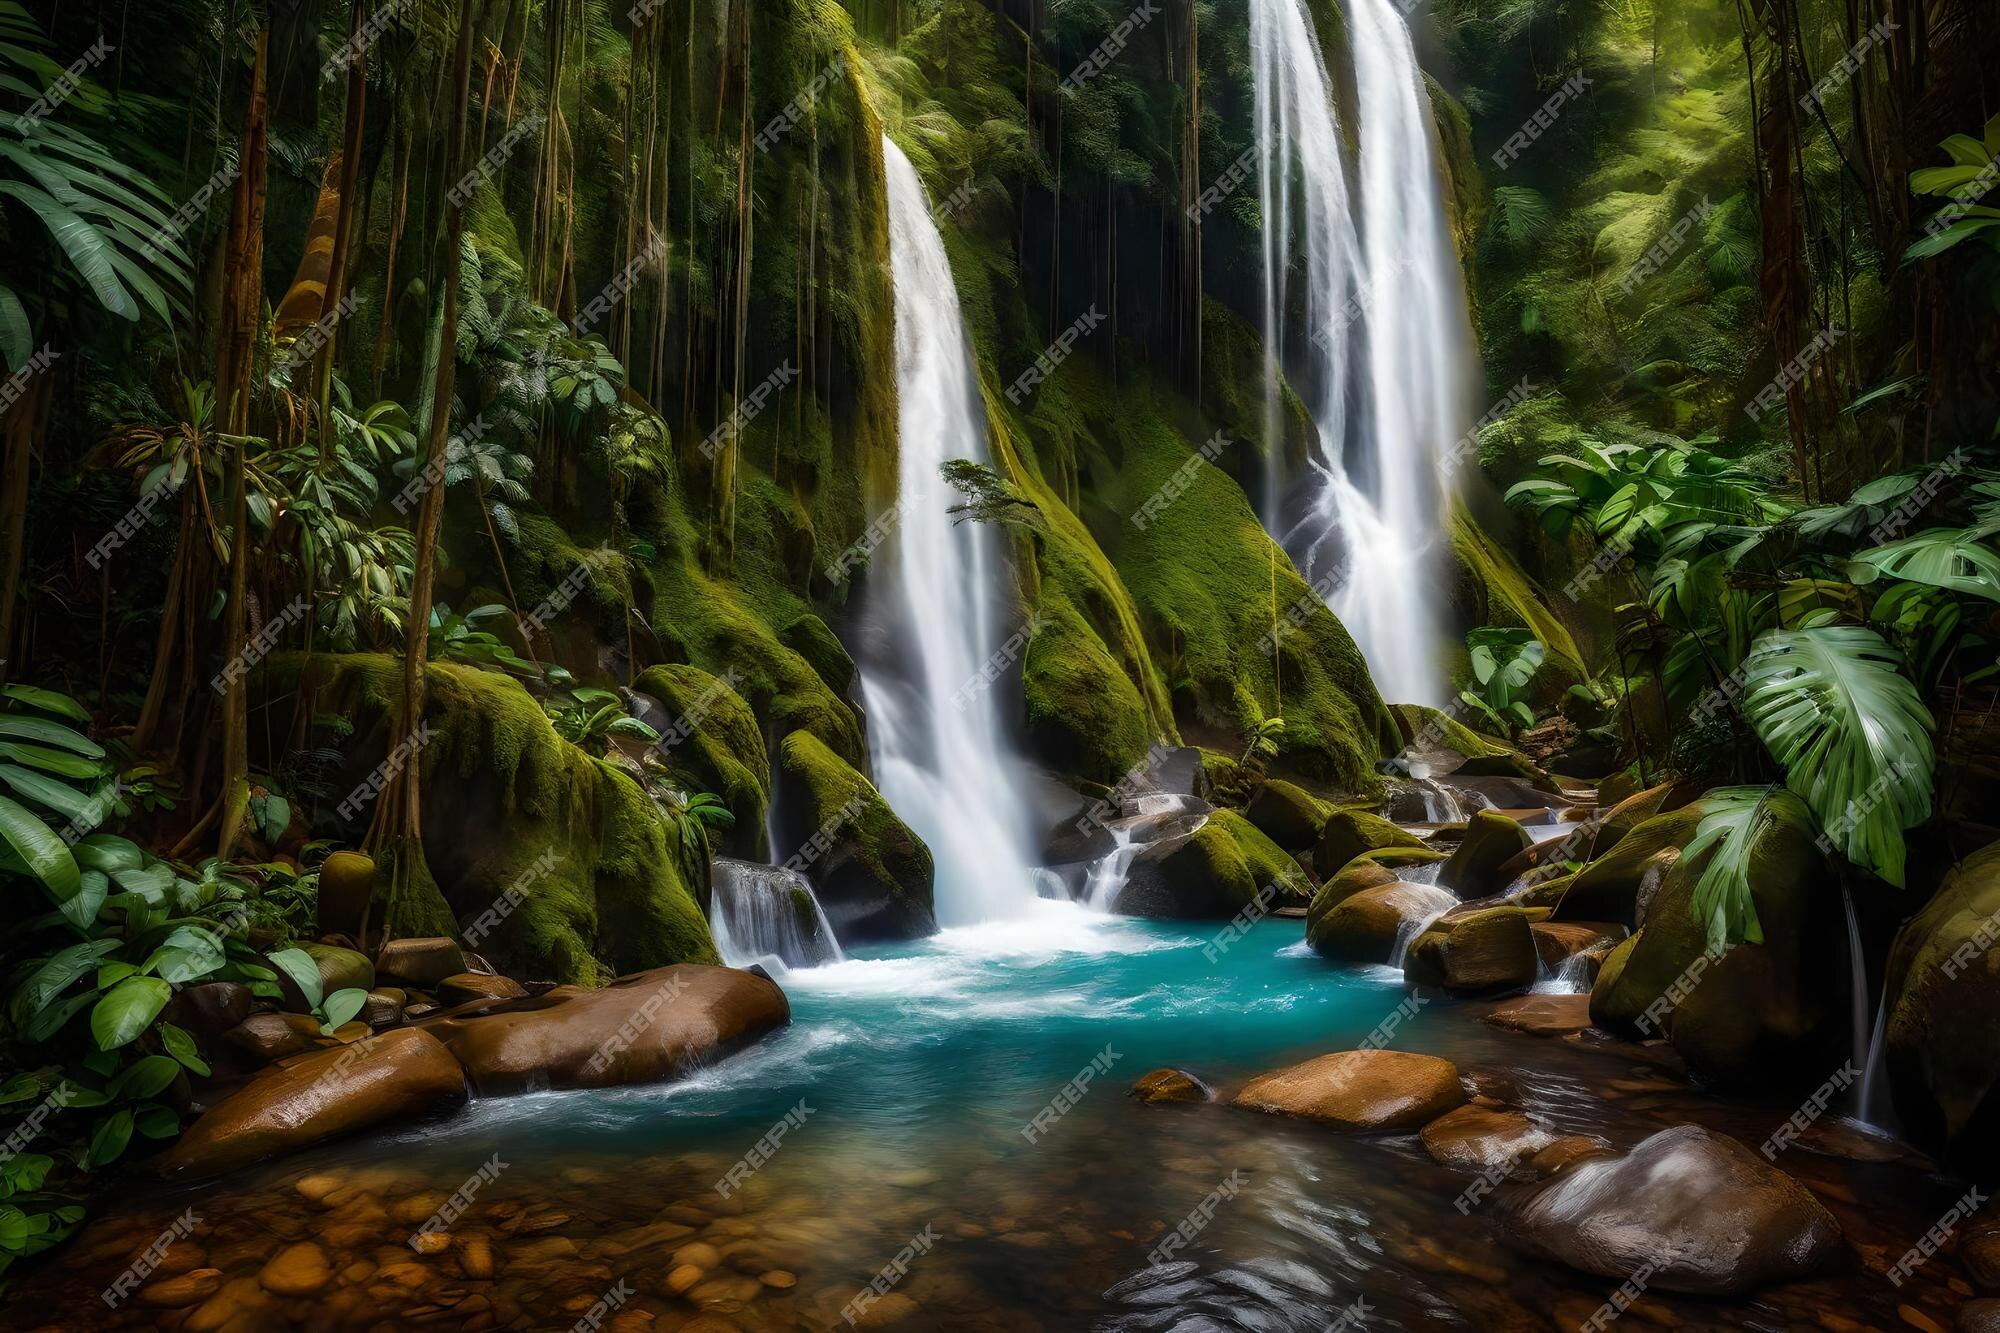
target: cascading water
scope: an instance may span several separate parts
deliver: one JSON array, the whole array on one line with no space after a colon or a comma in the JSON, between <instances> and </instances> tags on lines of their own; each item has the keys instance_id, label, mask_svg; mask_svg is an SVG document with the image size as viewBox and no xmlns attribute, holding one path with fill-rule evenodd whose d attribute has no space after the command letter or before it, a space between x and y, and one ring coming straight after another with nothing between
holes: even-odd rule
<instances>
[{"instance_id":1,"label":"cascading water","mask_svg":"<svg viewBox=\"0 0 2000 1333\"><path fill-rule=\"evenodd\" d=\"M871 641L859 665L876 783L897 812L927 842L935 861L935 907L943 924L955 925L1026 912L1038 899L1026 853L1030 817L1009 776L1015 769L999 724L999 690L986 687L985 675L1000 665L996 581L1003 567L993 539L976 524L954 525L948 511L958 497L940 475L940 464L954 458L985 459L986 433L949 263L916 170L885 135L900 432L899 516L870 573Z\"/></svg>"},{"instance_id":2,"label":"cascading water","mask_svg":"<svg viewBox=\"0 0 2000 1333\"><path fill-rule=\"evenodd\" d=\"M836 937L806 877L794 870L719 857L714 862L710 925L717 949L726 964L739 967L775 961L788 968L813 966L845 959Z\"/></svg>"},{"instance_id":3,"label":"cascading water","mask_svg":"<svg viewBox=\"0 0 2000 1333\"><path fill-rule=\"evenodd\" d=\"M1251 40L1263 227L1267 438L1276 438L1281 367L1312 411L1319 442L1306 474L1288 487L1274 459L1264 518L1308 580L1332 590L1328 602L1364 651L1373 675L1406 701L1442 706L1447 692L1439 658L1443 635L1439 536L1448 529L1453 446L1468 422L1466 391L1474 362L1460 271L1447 235L1432 124L1408 29L1389 0L1355 0L1344 8L1358 97L1355 208L1350 208L1347 170L1327 74L1304 0L1251 0ZM1292 234L1304 241L1302 320L1292 324Z\"/></svg>"}]
</instances>

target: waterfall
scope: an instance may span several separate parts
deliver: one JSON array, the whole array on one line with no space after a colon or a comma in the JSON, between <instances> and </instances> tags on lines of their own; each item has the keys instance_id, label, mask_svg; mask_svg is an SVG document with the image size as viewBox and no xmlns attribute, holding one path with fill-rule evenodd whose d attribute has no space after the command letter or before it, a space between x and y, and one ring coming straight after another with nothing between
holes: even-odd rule
<instances>
[{"instance_id":1,"label":"waterfall","mask_svg":"<svg viewBox=\"0 0 2000 1333\"><path fill-rule=\"evenodd\" d=\"M1357 95L1354 207L1350 207L1346 158L1328 79L1305 0L1251 0L1251 43L1263 227L1267 439L1274 441L1264 518L1308 580L1331 591L1327 603L1356 639L1377 681L1388 682L1398 700L1440 706L1448 695L1439 657L1445 634L1441 534L1447 531L1455 445L1471 419L1465 393L1475 366L1461 274L1448 236L1429 104L1407 27L1390 0L1352 0L1344 6ZM1318 445L1305 474L1288 486L1275 445L1280 369L1289 376L1317 426ZM1292 324L1292 232L1305 240L1299 323Z\"/></svg>"},{"instance_id":2,"label":"waterfall","mask_svg":"<svg viewBox=\"0 0 2000 1333\"><path fill-rule=\"evenodd\" d=\"M1009 665L1000 652L998 581L1005 569L995 538L976 524L955 525L947 511L959 497L940 475L940 464L954 458L987 459L986 428L949 263L916 170L885 135L900 432L899 497L895 522L870 571L868 642L859 665L877 787L929 847L935 860L935 907L942 924L957 925L1026 912L1037 899L1027 853L1031 818L1009 775L1017 771L999 723L1002 691L988 682Z\"/></svg>"},{"instance_id":3,"label":"waterfall","mask_svg":"<svg viewBox=\"0 0 2000 1333\"><path fill-rule=\"evenodd\" d=\"M786 967L808 967L844 959L833 930L804 875L794 870L719 857L714 859L710 928L719 954L728 965L740 967L775 961Z\"/></svg>"}]
</instances>

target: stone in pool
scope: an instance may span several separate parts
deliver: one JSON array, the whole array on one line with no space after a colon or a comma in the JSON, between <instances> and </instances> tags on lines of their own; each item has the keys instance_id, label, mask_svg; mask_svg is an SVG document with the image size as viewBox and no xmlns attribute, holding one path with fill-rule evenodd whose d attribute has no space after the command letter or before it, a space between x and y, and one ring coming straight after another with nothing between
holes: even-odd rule
<instances>
[{"instance_id":1,"label":"stone in pool","mask_svg":"<svg viewBox=\"0 0 2000 1333\"><path fill-rule=\"evenodd\" d=\"M1426 1150L1442 1165L1478 1173L1494 1168L1511 1171L1522 1159L1530 1157L1551 1143L1556 1136L1535 1126L1525 1115L1517 1111L1465 1105L1448 1112L1424 1126L1420 1136Z\"/></svg>"},{"instance_id":2,"label":"stone in pool","mask_svg":"<svg viewBox=\"0 0 2000 1333\"><path fill-rule=\"evenodd\" d=\"M1411 946L1405 966L1406 978L1417 985L1438 986L1457 992L1479 992L1527 986L1538 976L1538 961L1528 915L1520 908L1509 905L1485 908L1447 916L1426 930Z\"/></svg>"},{"instance_id":3,"label":"stone in pool","mask_svg":"<svg viewBox=\"0 0 2000 1333\"><path fill-rule=\"evenodd\" d=\"M1503 1236L1522 1247L1615 1282L1642 1271L1652 1289L1702 1295L1728 1295L1802 1278L1826 1266L1845 1250L1839 1224L1802 1184L1771 1166L1739 1142L1692 1124L1655 1133L1621 1157L1581 1162L1523 1199L1508 1202Z\"/></svg>"},{"instance_id":4,"label":"stone in pool","mask_svg":"<svg viewBox=\"0 0 2000 1333\"><path fill-rule=\"evenodd\" d=\"M1359 1050L1329 1054L1255 1078L1236 1095L1235 1104L1259 1111L1304 1117L1350 1132L1383 1132L1416 1129L1466 1101L1456 1067L1449 1061L1428 1055L1384 1050Z\"/></svg>"},{"instance_id":5,"label":"stone in pool","mask_svg":"<svg viewBox=\"0 0 2000 1333\"><path fill-rule=\"evenodd\" d=\"M502 1008L473 1016L442 1019L429 1028L462 1063L480 1095L512 1094L529 1090L604 1087L666 1081L743 1048L790 1021L789 1005L781 989L767 978L727 967L680 964L633 974L595 991L561 986L541 996L506 1002Z\"/></svg>"},{"instance_id":6,"label":"stone in pool","mask_svg":"<svg viewBox=\"0 0 2000 1333\"><path fill-rule=\"evenodd\" d=\"M1561 1036L1591 1027L1589 994L1538 994L1517 997L1501 1003L1483 1017L1488 1024L1537 1036Z\"/></svg>"},{"instance_id":7,"label":"stone in pool","mask_svg":"<svg viewBox=\"0 0 2000 1333\"><path fill-rule=\"evenodd\" d=\"M1199 1079L1183 1070L1172 1068L1159 1068L1144 1075L1134 1084L1130 1095L1145 1103L1186 1102L1204 1102L1213 1100L1213 1091Z\"/></svg>"}]
</instances>

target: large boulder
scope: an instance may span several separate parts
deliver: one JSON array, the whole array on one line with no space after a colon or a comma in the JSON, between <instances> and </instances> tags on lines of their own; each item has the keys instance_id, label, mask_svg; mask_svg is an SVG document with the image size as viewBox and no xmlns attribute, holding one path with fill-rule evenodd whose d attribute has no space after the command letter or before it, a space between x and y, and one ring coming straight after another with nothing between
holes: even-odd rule
<instances>
[{"instance_id":1,"label":"large boulder","mask_svg":"<svg viewBox=\"0 0 2000 1333\"><path fill-rule=\"evenodd\" d=\"M1414 934L1421 923L1453 907L1458 901L1449 891L1430 885L1398 881L1352 893L1316 915L1319 899L1307 911L1307 942L1312 949L1332 961L1359 964L1385 964L1393 961L1399 942Z\"/></svg>"},{"instance_id":2,"label":"large boulder","mask_svg":"<svg viewBox=\"0 0 2000 1333\"><path fill-rule=\"evenodd\" d=\"M428 1027L463 1064L478 1094L495 1095L545 1089L605 1087L669 1081L742 1048L789 1022L789 1007L782 990L761 974L722 967L679 965L627 976L598 991L562 986L539 997L512 1001L473 1016L439 1019Z\"/></svg>"},{"instance_id":3,"label":"large boulder","mask_svg":"<svg viewBox=\"0 0 2000 1333\"><path fill-rule=\"evenodd\" d=\"M1467 1104L1450 1111L1423 1126L1419 1136L1427 1152L1442 1165L1470 1172L1495 1171L1510 1175L1527 1160L1557 1140L1558 1135L1534 1123L1524 1114L1515 1110Z\"/></svg>"},{"instance_id":4,"label":"large boulder","mask_svg":"<svg viewBox=\"0 0 2000 1333\"><path fill-rule=\"evenodd\" d=\"M1315 870L1322 879L1331 877L1357 856L1376 849L1397 847L1424 848L1422 840L1387 820L1365 811L1347 809L1336 811L1327 817L1319 833L1313 856Z\"/></svg>"},{"instance_id":5,"label":"large boulder","mask_svg":"<svg viewBox=\"0 0 2000 1333\"><path fill-rule=\"evenodd\" d=\"M299 947L314 961L320 980L322 997L350 988L371 989L375 983L375 969L367 956L353 949L317 943L307 943ZM279 984L286 1006L296 1012L305 1012L311 1008L306 997L288 973L276 968L279 973Z\"/></svg>"},{"instance_id":6,"label":"large boulder","mask_svg":"<svg viewBox=\"0 0 2000 1333\"><path fill-rule=\"evenodd\" d=\"M376 865L368 855L353 851L336 851L327 856L319 871L316 905L319 928L324 933L340 933L359 938L364 917L373 897L376 879Z\"/></svg>"},{"instance_id":7,"label":"large boulder","mask_svg":"<svg viewBox=\"0 0 2000 1333\"><path fill-rule=\"evenodd\" d=\"M1511 817L1489 810L1481 810L1474 813L1467 823L1463 838L1439 871L1439 882L1453 889L1461 898L1472 899L1490 896L1506 888L1510 878L1501 873L1502 868L1534 841L1523 826Z\"/></svg>"},{"instance_id":8,"label":"large boulder","mask_svg":"<svg viewBox=\"0 0 2000 1333\"><path fill-rule=\"evenodd\" d=\"M1547 1185L1520 1198L1504 1200L1504 1237L1528 1250L1615 1282L1643 1272L1651 1289L1703 1295L1732 1295L1808 1276L1838 1259L1844 1248L1839 1224L1806 1188L1734 1140L1690 1124L1655 1133L1623 1156L1582 1161Z\"/></svg>"},{"instance_id":9,"label":"large boulder","mask_svg":"<svg viewBox=\"0 0 2000 1333\"><path fill-rule=\"evenodd\" d=\"M1271 777L1262 784L1245 807L1244 815L1275 843L1289 852L1304 852L1313 848L1328 817L1328 805L1293 783Z\"/></svg>"},{"instance_id":10,"label":"large boulder","mask_svg":"<svg viewBox=\"0 0 2000 1333\"><path fill-rule=\"evenodd\" d=\"M1400 876L1395 870L1367 860L1357 860L1326 881L1315 893L1308 910L1308 921L1323 917L1342 901L1363 890L1382 887L1399 882Z\"/></svg>"},{"instance_id":11,"label":"large boulder","mask_svg":"<svg viewBox=\"0 0 2000 1333\"><path fill-rule=\"evenodd\" d=\"M463 949L457 941L447 936L405 938L386 941L376 955L375 969L382 978L426 990L433 989L446 978L467 972L468 966Z\"/></svg>"},{"instance_id":12,"label":"large boulder","mask_svg":"<svg viewBox=\"0 0 2000 1333\"><path fill-rule=\"evenodd\" d=\"M1837 885L1820 849L1810 816L1797 801L1778 797L1767 804L1768 817L1755 835L1749 851L1748 881L1762 936L1709 959L1706 921L1694 912L1694 890L1707 859L1674 863L1645 914L1645 926L1628 946L1608 957L1592 990L1592 1014L1599 1026L1647 1037L1666 1035L1693 1075L1705 1082L1769 1088L1793 1077L1816 1084L1843 1054L1848 1034L1849 961ZM1642 839L1658 819L1641 825L1620 848Z\"/></svg>"},{"instance_id":13,"label":"large boulder","mask_svg":"<svg viewBox=\"0 0 2000 1333\"><path fill-rule=\"evenodd\" d=\"M1509 904L1449 915L1430 926L1411 946L1405 968L1406 979L1417 985L1440 986L1460 994L1524 987L1533 983L1538 973L1538 958L1526 910Z\"/></svg>"},{"instance_id":14,"label":"large boulder","mask_svg":"<svg viewBox=\"0 0 2000 1333\"><path fill-rule=\"evenodd\" d=\"M1635 930L1643 921L1643 904L1679 859L1681 849L1692 839L1702 816L1699 805L1692 805L1652 817L1638 824L1610 850L1576 872L1555 912L1556 919L1617 922Z\"/></svg>"},{"instance_id":15,"label":"large boulder","mask_svg":"<svg viewBox=\"0 0 2000 1333\"><path fill-rule=\"evenodd\" d=\"M1249 861L1218 811L1192 830L1148 845L1134 856L1125 882L1113 901L1113 910L1122 914L1167 919L1227 919L1249 904L1259 889Z\"/></svg>"},{"instance_id":16,"label":"large boulder","mask_svg":"<svg viewBox=\"0 0 2000 1333\"><path fill-rule=\"evenodd\" d=\"M1348 1131L1383 1132L1416 1129L1467 1100L1456 1068L1450 1061L1427 1055L1379 1049L1336 1052L1255 1078L1236 1095L1234 1104L1258 1111L1302 1117Z\"/></svg>"},{"instance_id":17,"label":"large boulder","mask_svg":"<svg viewBox=\"0 0 2000 1333\"><path fill-rule=\"evenodd\" d=\"M1890 1004L1885 1030L1886 1064L1896 1109L1911 1137L1966 1173L1985 1178L2000 1169L2000 1025L1993 1020L2000 1008L2000 850L1998 843L1960 861L1946 876L1934 896L1899 932L1890 956L1885 988Z\"/></svg>"},{"instance_id":18,"label":"large boulder","mask_svg":"<svg viewBox=\"0 0 2000 1333\"><path fill-rule=\"evenodd\" d=\"M1637 792L1618 800L1592 822L1597 826L1592 854L1600 857L1609 852L1639 825L1657 816L1684 808L1700 797L1699 789L1691 783L1669 781Z\"/></svg>"},{"instance_id":19,"label":"large boulder","mask_svg":"<svg viewBox=\"0 0 2000 1333\"><path fill-rule=\"evenodd\" d=\"M779 792L780 838L787 865L808 874L837 937L851 943L915 938L934 933L934 862L929 848L897 815L873 785L815 735L800 729L787 736L780 747Z\"/></svg>"},{"instance_id":20,"label":"large boulder","mask_svg":"<svg viewBox=\"0 0 2000 1333\"><path fill-rule=\"evenodd\" d=\"M362 1129L408 1122L459 1107L467 1098L464 1073L450 1051L434 1036L419 1030L398 1029L348 1045L306 1054L264 1072L196 1120L170 1149L154 1160L159 1171L173 1178L209 1177L270 1157L294 1152Z\"/></svg>"}]
</instances>

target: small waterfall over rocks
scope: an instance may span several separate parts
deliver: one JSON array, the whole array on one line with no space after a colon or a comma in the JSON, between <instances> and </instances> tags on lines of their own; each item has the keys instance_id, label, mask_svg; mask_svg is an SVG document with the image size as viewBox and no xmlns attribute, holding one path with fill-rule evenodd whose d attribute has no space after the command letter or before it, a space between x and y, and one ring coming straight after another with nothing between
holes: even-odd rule
<instances>
[{"instance_id":1,"label":"small waterfall over rocks","mask_svg":"<svg viewBox=\"0 0 2000 1333\"><path fill-rule=\"evenodd\" d=\"M901 818L926 842L935 860L935 910L941 925L962 925L1031 911L1038 894L1028 855L1030 816L1014 779L1020 772L1000 726L1001 691L989 683L1002 670L999 587L1006 569L994 536L975 523L956 524L948 511L959 498L939 472L949 459L987 459L987 430L949 262L916 169L887 135L883 136L894 293L900 442L898 503L870 575L870 641L858 661L876 784Z\"/></svg>"},{"instance_id":2,"label":"small waterfall over rocks","mask_svg":"<svg viewBox=\"0 0 2000 1333\"><path fill-rule=\"evenodd\" d=\"M711 933L724 962L735 968L776 961L786 968L810 967L843 960L845 956L806 876L795 870L719 857L714 859L710 922Z\"/></svg>"},{"instance_id":3,"label":"small waterfall over rocks","mask_svg":"<svg viewBox=\"0 0 2000 1333\"><path fill-rule=\"evenodd\" d=\"M1263 234L1267 438L1275 439L1281 369L1298 390L1317 426L1318 446L1305 475L1288 485L1275 458L1264 521L1353 635L1377 681L1391 683L1397 700L1442 706L1448 693L1439 657L1445 634L1440 560L1476 361L1458 261L1447 234L1439 162L1428 99L1406 24L1391 0L1355 0L1344 7L1357 101L1353 187L1326 68L1305 0L1251 0L1251 45ZM1296 326L1291 288L1295 233L1304 251Z\"/></svg>"}]
</instances>

